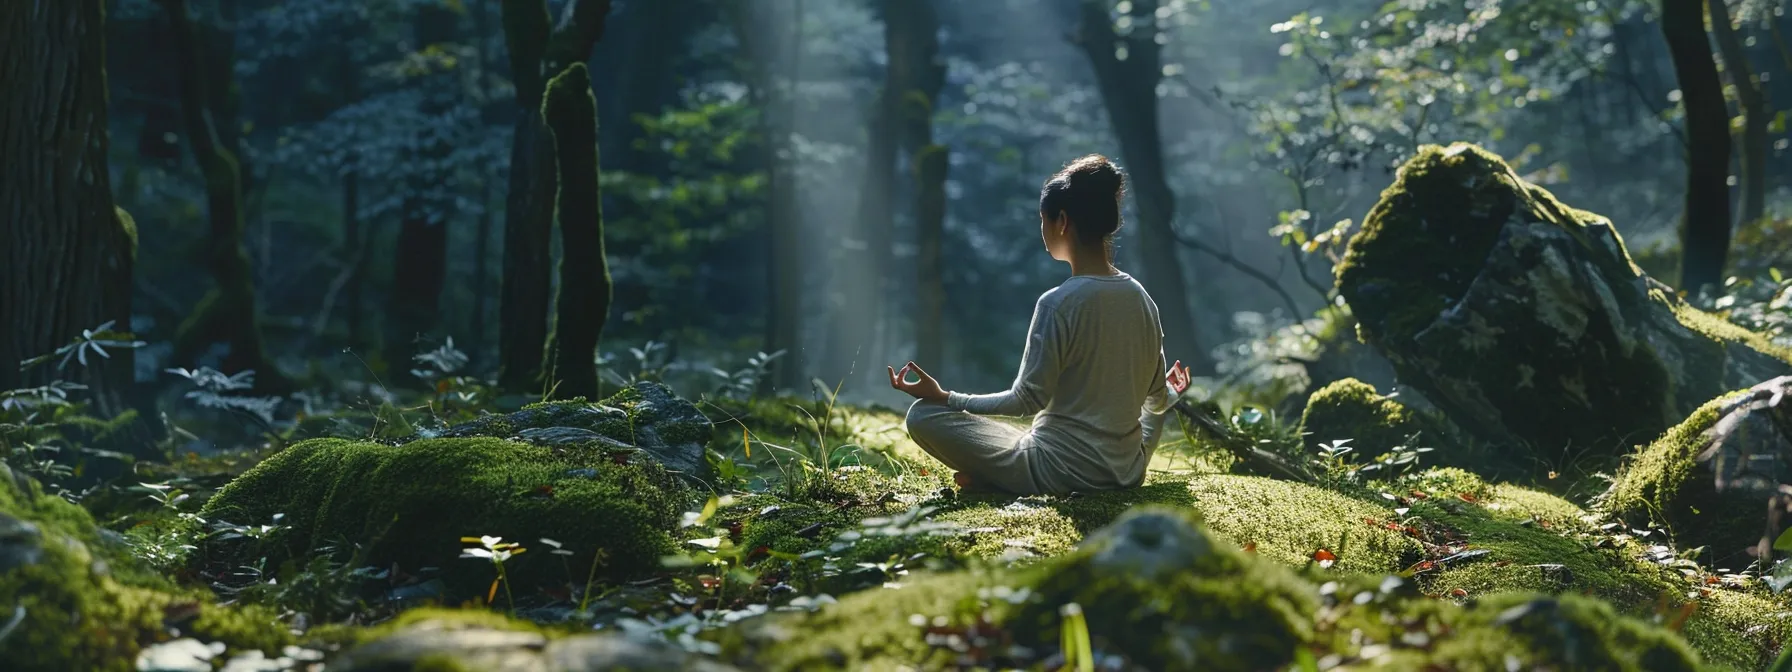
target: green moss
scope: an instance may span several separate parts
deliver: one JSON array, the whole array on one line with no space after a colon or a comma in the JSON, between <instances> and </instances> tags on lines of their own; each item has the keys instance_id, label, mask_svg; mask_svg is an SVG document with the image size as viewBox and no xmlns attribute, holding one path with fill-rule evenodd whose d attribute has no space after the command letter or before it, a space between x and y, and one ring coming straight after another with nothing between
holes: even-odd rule
<instances>
[{"instance_id":1,"label":"green moss","mask_svg":"<svg viewBox=\"0 0 1792 672\"><path fill-rule=\"evenodd\" d=\"M753 657L753 668L773 670L806 670L829 669L883 671L906 669L941 669L955 657L950 652L930 646L923 637L923 629L910 620L917 616L924 622L959 620L967 602L974 606L978 592L1001 588L1007 594L1020 586L1004 573L976 570L947 573L921 573L904 581L899 589L875 589L852 594L819 611L748 624L751 630L744 639L727 642L725 651Z\"/></svg>"},{"instance_id":2,"label":"green moss","mask_svg":"<svg viewBox=\"0 0 1792 672\"><path fill-rule=\"evenodd\" d=\"M7 537L0 543L13 549L37 547L41 554L31 562L0 572L0 603L6 606L0 619L11 621L14 607L23 611L23 620L0 644L0 655L9 669L23 672L77 669L103 671L135 669L132 662L142 645L188 630L186 634L241 650L252 648L274 653L293 639L270 613L211 605L208 594L189 594L140 569L133 560L104 538L86 511L58 497L45 495L34 482L25 481L23 490L16 486L10 472L0 467L0 516L6 517ZM165 623L168 612L187 606L197 607L197 616L190 626Z\"/></svg>"},{"instance_id":3,"label":"green moss","mask_svg":"<svg viewBox=\"0 0 1792 672\"><path fill-rule=\"evenodd\" d=\"M275 565L344 540L365 545L362 562L379 566L395 564L412 571L440 566L456 596L483 596L495 570L487 562L458 559L462 537L498 536L531 548L542 538L556 539L576 554L570 562L583 567L600 548L605 554L603 577L620 578L651 569L671 546L670 536L690 495L677 478L647 459L621 465L605 459L583 460L545 448L493 438L422 439L397 446L332 439L305 441L276 454L222 488L207 504L201 515L244 524L264 523L283 513L290 529L264 551ZM516 556L506 566L515 592L524 592L546 582L567 582L562 562L543 551Z\"/></svg>"},{"instance_id":4,"label":"green moss","mask_svg":"<svg viewBox=\"0 0 1792 672\"><path fill-rule=\"evenodd\" d=\"M1710 477L1700 477L1696 457L1708 446L1702 435L1720 419L1722 408L1741 393L1734 393L1710 401L1645 448L1633 454L1603 498L1603 509L1636 525L1664 525L1675 538L1690 545L1708 545L1719 558L1731 557L1737 549L1752 545L1762 535L1758 501L1740 494L1718 493Z\"/></svg>"},{"instance_id":5,"label":"green moss","mask_svg":"<svg viewBox=\"0 0 1792 672\"><path fill-rule=\"evenodd\" d=\"M1426 433L1430 427L1413 411L1395 400L1380 395L1374 387L1353 378L1347 378L1330 384L1313 393L1302 416L1301 427L1309 448L1339 440L1349 440L1348 444L1359 458L1372 459L1396 447L1408 446L1409 440Z\"/></svg>"},{"instance_id":6,"label":"green moss","mask_svg":"<svg viewBox=\"0 0 1792 672\"><path fill-rule=\"evenodd\" d=\"M1616 672L1694 671L1704 669L1697 655L1671 631L1620 615L1604 602L1571 595L1552 597L1531 593L1503 593L1478 600L1465 609L1442 612L1442 617L1457 633L1439 641L1431 651L1397 651L1382 663L1398 669L1514 669L1610 670Z\"/></svg>"},{"instance_id":7,"label":"green moss","mask_svg":"<svg viewBox=\"0 0 1792 672\"><path fill-rule=\"evenodd\" d=\"M139 245L139 236L137 226L133 217L121 207L115 207L115 213L118 224L127 241L129 258L133 261L136 259Z\"/></svg>"}]
</instances>

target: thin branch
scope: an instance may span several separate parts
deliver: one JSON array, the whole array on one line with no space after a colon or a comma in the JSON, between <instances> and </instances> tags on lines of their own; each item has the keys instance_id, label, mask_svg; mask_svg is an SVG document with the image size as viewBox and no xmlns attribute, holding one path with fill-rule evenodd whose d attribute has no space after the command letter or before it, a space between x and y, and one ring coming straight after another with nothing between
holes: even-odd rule
<instances>
[{"instance_id":1,"label":"thin branch","mask_svg":"<svg viewBox=\"0 0 1792 672\"><path fill-rule=\"evenodd\" d=\"M1298 303L1273 277L1241 260L1229 252L1212 247L1193 237L1185 234L1173 226L1170 233L1178 243L1208 255L1258 281L1276 293L1289 308L1291 316L1297 318L1303 314Z\"/></svg>"}]
</instances>

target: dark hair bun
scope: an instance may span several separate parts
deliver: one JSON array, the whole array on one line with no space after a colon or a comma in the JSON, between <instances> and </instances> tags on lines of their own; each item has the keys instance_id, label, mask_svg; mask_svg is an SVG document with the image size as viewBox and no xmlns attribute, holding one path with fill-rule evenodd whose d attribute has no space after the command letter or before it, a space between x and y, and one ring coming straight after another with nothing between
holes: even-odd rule
<instances>
[{"instance_id":1,"label":"dark hair bun","mask_svg":"<svg viewBox=\"0 0 1792 672\"><path fill-rule=\"evenodd\" d=\"M1041 214L1051 219L1061 214L1068 216L1080 240L1086 244L1102 243L1121 227L1120 204L1125 189L1125 178L1121 170L1107 157L1097 154L1090 154L1072 161L1046 182L1041 194Z\"/></svg>"}]
</instances>

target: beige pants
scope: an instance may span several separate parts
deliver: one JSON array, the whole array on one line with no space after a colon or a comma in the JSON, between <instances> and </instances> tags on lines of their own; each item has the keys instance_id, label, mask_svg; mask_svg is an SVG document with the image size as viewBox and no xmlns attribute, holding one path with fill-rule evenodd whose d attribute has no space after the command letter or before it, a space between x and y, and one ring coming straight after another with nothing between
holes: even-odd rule
<instances>
[{"instance_id":1,"label":"beige pants","mask_svg":"<svg viewBox=\"0 0 1792 672\"><path fill-rule=\"evenodd\" d=\"M1042 492L1033 473L1031 435L1026 429L1003 421L952 409L942 403L921 400L914 403L906 414L905 424L911 439L926 452L955 471L964 472L979 486L1017 494L1037 494Z\"/></svg>"}]
</instances>

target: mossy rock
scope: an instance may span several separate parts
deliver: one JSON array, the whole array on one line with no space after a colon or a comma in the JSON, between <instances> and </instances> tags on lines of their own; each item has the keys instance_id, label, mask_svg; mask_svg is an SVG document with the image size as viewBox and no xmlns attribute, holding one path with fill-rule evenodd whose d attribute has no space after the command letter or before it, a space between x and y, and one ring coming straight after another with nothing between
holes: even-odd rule
<instances>
[{"instance_id":1,"label":"mossy rock","mask_svg":"<svg viewBox=\"0 0 1792 672\"><path fill-rule=\"evenodd\" d=\"M696 407L659 383L641 381L594 405L581 398L530 404L513 413L486 416L440 430L417 434L414 438L434 437L451 438L479 437L512 438L548 446L580 446L610 450L639 450L675 473L698 479L707 477L709 470L705 449L713 429L709 420Z\"/></svg>"},{"instance_id":2,"label":"mossy rock","mask_svg":"<svg viewBox=\"0 0 1792 672\"><path fill-rule=\"evenodd\" d=\"M1392 362L1402 381L1417 388L1455 424L1481 439L1544 460L1558 460L1568 451L1617 456L1637 442L1661 434L1709 398L1792 371L1785 352L1762 337L1686 306L1665 286L1639 272L1612 223L1598 215L1565 206L1546 190L1523 180L1499 156L1460 142L1449 147L1424 146L1403 167L1350 242L1336 282L1358 320L1358 333Z\"/></svg>"},{"instance_id":3,"label":"mossy rock","mask_svg":"<svg viewBox=\"0 0 1792 672\"><path fill-rule=\"evenodd\" d=\"M389 622L363 630L332 633L332 638L347 640L348 648L328 661L329 670L341 672L384 672L391 670L462 672L594 672L614 670L692 670L698 672L726 672L733 668L693 655L665 642L650 642L610 633L570 635L486 611L425 608L405 612Z\"/></svg>"},{"instance_id":4,"label":"mossy rock","mask_svg":"<svg viewBox=\"0 0 1792 672\"><path fill-rule=\"evenodd\" d=\"M1792 378L1781 378L1711 400L1662 436L1633 455L1603 497L1603 509L1637 526L1662 525L1684 546L1707 546L1715 562L1745 564L1753 561L1746 555L1766 534L1777 535L1779 530L1765 531L1765 503L1781 483L1792 482L1792 440L1785 429L1792 418L1792 404L1771 405L1792 388ZM1725 436L1715 451L1710 451L1716 434Z\"/></svg>"},{"instance_id":5,"label":"mossy rock","mask_svg":"<svg viewBox=\"0 0 1792 672\"><path fill-rule=\"evenodd\" d=\"M496 536L538 551L514 557L506 566L513 593L568 581L563 560L549 554L538 539L555 539L574 555L566 560L576 567L588 567L596 553L603 552L601 577L616 579L651 570L672 546L670 535L692 495L682 481L650 459L614 459L489 437L420 439L397 445L322 438L295 444L255 466L218 491L203 508L202 516L244 524L265 524L281 513L287 529L266 548L247 548L242 541L209 542L208 555L265 554L274 567L344 541L361 545L361 563L384 567L394 564L414 573L426 567L440 567L454 597L484 597L495 572L490 563L459 559L463 537Z\"/></svg>"},{"instance_id":6,"label":"mossy rock","mask_svg":"<svg viewBox=\"0 0 1792 672\"><path fill-rule=\"evenodd\" d=\"M136 669L133 661L143 645L182 636L226 644L227 649L277 652L293 638L271 613L256 608L216 606L207 594L184 591L139 567L117 543L107 539L85 510L61 498L43 493L36 483L0 466L0 606L0 627L18 620L0 640L0 660L6 660L6 669L23 672L73 670L120 671ZM189 616L171 621L173 613L185 613Z\"/></svg>"},{"instance_id":7,"label":"mossy rock","mask_svg":"<svg viewBox=\"0 0 1792 672\"><path fill-rule=\"evenodd\" d=\"M1433 428L1416 412L1394 399L1380 395L1375 387L1353 378L1347 378L1323 387L1311 396L1301 418L1301 426L1309 450L1317 449L1318 445L1344 440L1358 458L1371 460L1397 447L1420 447L1412 441L1430 438Z\"/></svg>"}]
</instances>

